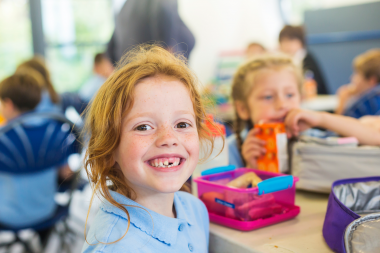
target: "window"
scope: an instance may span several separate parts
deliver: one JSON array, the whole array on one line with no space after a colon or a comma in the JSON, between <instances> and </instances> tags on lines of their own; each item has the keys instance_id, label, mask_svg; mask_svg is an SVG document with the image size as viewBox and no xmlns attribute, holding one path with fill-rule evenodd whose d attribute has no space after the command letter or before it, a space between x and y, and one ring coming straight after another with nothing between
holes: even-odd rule
<instances>
[{"instance_id":1,"label":"window","mask_svg":"<svg viewBox=\"0 0 380 253\"><path fill-rule=\"evenodd\" d=\"M27 0L2 0L0 3L0 78L1 80L13 73L19 63L33 55L33 51L31 29L31 24L29 16L29 5Z\"/></svg>"},{"instance_id":2,"label":"window","mask_svg":"<svg viewBox=\"0 0 380 253\"><path fill-rule=\"evenodd\" d=\"M43 27L46 45L45 50L45 56L52 75L53 83L58 92L78 90L84 82L88 79L92 72L93 60L95 54L104 51L114 29L114 20L112 4L112 0L41 0L42 9Z\"/></svg>"}]
</instances>

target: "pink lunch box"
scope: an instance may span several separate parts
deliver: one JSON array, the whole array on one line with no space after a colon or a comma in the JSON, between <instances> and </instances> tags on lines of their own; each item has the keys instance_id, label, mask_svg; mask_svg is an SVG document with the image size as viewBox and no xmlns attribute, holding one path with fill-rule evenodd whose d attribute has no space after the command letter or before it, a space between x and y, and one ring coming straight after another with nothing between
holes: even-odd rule
<instances>
[{"instance_id":1,"label":"pink lunch box","mask_svg":"<svg viewBox=\"0 0 380 253\"><path fill-rule=\"evenodd\" d=\"M198 191L198 196L205 204L208 210L210 219L212 222L243 231L248 231L271 225L296 217L300 211L300 207L295 205L295 185L299 178L293 176L245 168L240 168L234 170L208 175L204 175L193 180L197 183ZM250 171L255 172L263 181L256 187L244 189L233 188L225 185L230 181ZM219 170L212 169L214 172Z\"/></svg>"}]
</instances>

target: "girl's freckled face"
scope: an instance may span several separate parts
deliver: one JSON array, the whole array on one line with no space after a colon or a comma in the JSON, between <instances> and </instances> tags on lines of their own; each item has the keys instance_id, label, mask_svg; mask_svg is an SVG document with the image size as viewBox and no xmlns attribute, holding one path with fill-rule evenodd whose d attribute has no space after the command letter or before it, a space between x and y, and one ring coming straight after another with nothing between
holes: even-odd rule
<instances>
[{"instance_id":1,"label":"girl's freckled face","mask_svg":"<svg viewBox=\"0 0 380 253\"><path fill-rule=\"evenodd\" d=\"M114 154L115 160L123 172L129 185L139 194L139 191L146 191L166 193L177 191L190 176L198 163L199 145L199 139L197 130L193 104L188 91L184 84L174 78L165 76L155 76L143 80L136 85L134 94L135 98L133 107L123 120L120 143ZM167 172L162 170L153 169L148 163L153 157L157 158L163 155L172 155L183 158L183 163L179 170Z\"/></svg>"}]
</instances>

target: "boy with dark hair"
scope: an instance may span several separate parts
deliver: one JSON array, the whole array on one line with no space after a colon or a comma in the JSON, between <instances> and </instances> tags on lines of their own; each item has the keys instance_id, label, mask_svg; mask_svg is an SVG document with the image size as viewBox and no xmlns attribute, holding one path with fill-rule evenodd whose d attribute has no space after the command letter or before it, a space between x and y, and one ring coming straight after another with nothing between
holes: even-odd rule
<instances>
[{"instance_id":1,"label":"boy with dark hair","mask_svg":"<svg viewBox=\"0 0 380 253\"><path fill-rule=\"evenodd\" d=\"M356 57L353 62L353 67L354 71L351 77L351 84L340 87L338 91L339 103L336 113L357 118L367 115L380 115L380 49L372 49Z\"/></svg>"},{"instance_id":2,"label":"boy with dark hair","mask_svg":"<svg viewBox=\"0 0 380 253\"><path fill-rule=\"evenodd\" d=\"M9 121L21 115L22 114L32 110L37 106L41 99L42 85L42 80L40 76L35 71L31 71L28 73L18 73L11 76L3 80L0 84L0 112L3 117L8 121Z\"/></svg>"},{"instance_id":3,"label":"boy with dark hair","mask_svg":"<svg viewBox=\"0 0 380 253\"><path fill-rule=\"evenodd\" d=\"M322 73L319 68L318 64L314 58L306 49L305 32L303 26L294 26L286 25L281 31L279 35L280 50L285 53L291 56L294 60L298 64L302 65L304 73L310 78L314 79L317 84L317 94L328 94L328 91Z\"/></svg>"}]
</instances>

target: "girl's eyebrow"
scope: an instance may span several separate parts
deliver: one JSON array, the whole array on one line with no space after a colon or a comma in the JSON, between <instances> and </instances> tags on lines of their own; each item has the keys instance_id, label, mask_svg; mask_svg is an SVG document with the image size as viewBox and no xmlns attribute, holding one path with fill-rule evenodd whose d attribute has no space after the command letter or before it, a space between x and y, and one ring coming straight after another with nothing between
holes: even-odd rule
<instances>
[{"instance_id":1,"label":"girl's eyebrow","mask_svg":"<svg viewBox=\"0 0 380 253\"><path fill-rule=\"evenodd\" d=\"M185 110L179 110L174 112L176 113L174 114L178 115L189 114L194 117L195 117L195 116L194 112L189 111Z\"/></svg>"},{"instance_id":2,"label":"girl's eyebrow","mask_svg":"<svg viewBox=\"0 0 380 253\"><path fill-rule=\"evenodd\" d=\"M159 116L155 113L151 112L140 112L142 113L137 113L131 117L126 120L126 122L128 122L140 117L149 117L153 118ZM193 112L186 110L179 110L174 112L175 115L179 115L188 114L194 117L195 118L194 112Z\"/></svg>"}]
</instances>

